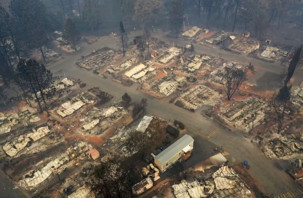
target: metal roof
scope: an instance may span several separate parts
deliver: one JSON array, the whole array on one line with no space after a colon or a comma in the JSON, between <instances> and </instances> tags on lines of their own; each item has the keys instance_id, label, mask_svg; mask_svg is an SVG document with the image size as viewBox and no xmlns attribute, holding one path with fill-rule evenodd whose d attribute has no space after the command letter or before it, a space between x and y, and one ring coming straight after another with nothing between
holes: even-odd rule
<instances>
[{"instance_id":1,"label":"metal roof","mask_svg":"<svg viewBox=\"0 0 303 198\"><path fill-rule=\"evenodd\" d=\"M160 153L155 157L160 163L164 164L174 156L180 152L188 145L193 142L194 142L194 140L191 136L186 134L179 139Z\"/></svg>"}]
</instances>

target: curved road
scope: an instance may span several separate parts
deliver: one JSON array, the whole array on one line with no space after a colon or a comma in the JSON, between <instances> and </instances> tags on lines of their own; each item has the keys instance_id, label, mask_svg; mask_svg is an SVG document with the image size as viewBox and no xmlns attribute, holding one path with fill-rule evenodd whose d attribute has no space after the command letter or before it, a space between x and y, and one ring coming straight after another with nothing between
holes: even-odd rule
<instances>
[{"instance_id":1,"label":"curved road","mask_svg":"<svg viewBox=\"0 0 303 198\"><path fill-rule=\"evenodd\" d=\"M233 157L232 163L240 162L247 159L251 167L249 171L254 178L263 186L268 193L272 193L276 196L289 192L294 193L298 198L303 196L296 184L282 169L283 163L276 160L269 160L257 147L244 137L243 133L229 131L221 127L213 121L206 118L197 113L192 113L167 102L168 101L155 99L144 94L138 91L135 86L130 87L126 87L109 79L105 79L90 72L82 70L75 66L76 61L82 56L89 54L92 50L101 48L105 46L115 48L117 47L117 38L105 37L90 45L83 45L82 50L74 54L64 56L64 59L49 65L49 69L56 75L61 76L65 75L72 78L78 78L87 83L89 87L97 86L115 96L115 100L120 100L121 96L126 92L131 96L133 100L138 101L144 98L148 98L148 113L168 119L172 120L176 119L181 121L186 125L188 130L192 135L207 138L209 141L221 146ZM259 60L248 58L242 55L238 55L216 49L211 49L201 46L197 49L202 51L206 54L215 55L220 51L220 55L228 60L248 61L262 65L263 68L268 70L274 65L278 68L277 71L283 67L270 63L266 63Z\"/></svg>"}]
</instances>

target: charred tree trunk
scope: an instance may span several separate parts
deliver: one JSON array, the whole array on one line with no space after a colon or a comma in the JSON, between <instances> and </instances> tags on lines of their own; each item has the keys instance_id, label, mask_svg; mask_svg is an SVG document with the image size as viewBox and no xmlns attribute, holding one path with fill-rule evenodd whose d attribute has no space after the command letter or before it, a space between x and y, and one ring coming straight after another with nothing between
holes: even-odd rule
<instances>
[{"instance_id":1,"label":"charred tree trunk","mask_svg":"<svg viewBox=\"0 0 303 198\"><path fill-rule=\"evenodd\" d=\"M201 6L201 0L198 0L198 8L197 10L198 14L198 18L200 22L201 19L201 8L202 4Z\"/></svg>"},{"instance_id":2,"label":"charred tree trunk","mask_svg":"<svg viewBox=\"0 0 303 198\"><path fill-rule=\"evenodd\" d=\"M223 22L223 29L225 29L227 18L229 11L230 8L229 5L228 6L225 10L225 12Z\"/></svg>"},{"instance_id":3,"label":"charred tree trunk","mask_svg":"<svg viewBox=\"0 0 303 198\"><path fill-rule=\"evenodd\" d=\"M239 1L237 0L236 3L235 13L234 18L232 30L233 33L235 30L237 21L237 17L239 6Z\"/></svg>"},{"instance_id":4,"label":"charred tree trunk","mask_svg":"<svg viewBox=\"0 0 303 198\"><path fill-rule=\"evenodd\" d=\"M37 94L37 92L32 83L33 82L30 82L30 86L32 90L32 91L34 94L39 107L41 114L43 111L43 109L41 103Z\"/></svg>"},{"instance_id":5,"label":"charred tree trunk","mask_svg":"<svg viewBox=\"0 0 303 198\"><path fill-rule=\"evenodd\" d=\"M45 63L46 63L46 59L45 54L43 50L43 47L41 45L40 49L40 53L41 51L42 58L44 62Z\"/></svg>"},{"instance_id":6,"label":"charred tree trunk","mask_svg":"<svg viewBox=\"0 0 303 198\"><path fill-rule=\"evenodd\" d=\"M66 13L65 5L63 1L64 0L59 0L62 8L63 14L63 19L65 19Z\"/></svg>"},{"instance_id":7,"label":"charred tree trunk","mask_svg":"<svg viewBox=\"0 0 303 198\"><path fill-rule=\"evenodd\" d=\"M209 6L208 8L206 20L206 26L209 27L209 24L210 18L212 14L212 6Z\"/></svg>"},{"instance_id":8,"label":"charred tree trunk","mask_svg":"<svg viewBox=\"0 0 303 198\"><path fill-rule=\"evenodd\" d=\"M45 109L49 115L48 109L47 102L46 104L45 96L43 90L43 88L37 77L36 76L35 80L38 86L38 90L36 91L39 91L43 102L45 107Z\"/></svg>"}]
</instances>

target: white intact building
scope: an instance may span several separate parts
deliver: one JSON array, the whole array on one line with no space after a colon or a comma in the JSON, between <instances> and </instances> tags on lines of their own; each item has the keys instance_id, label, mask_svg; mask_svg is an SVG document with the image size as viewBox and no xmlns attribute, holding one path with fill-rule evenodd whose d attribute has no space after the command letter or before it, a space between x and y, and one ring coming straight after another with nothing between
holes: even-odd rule
<instances>
[{"instance_id":1,"label":"white intact building","mask_svg":"<svg viewBox=\"0 0 303 198\"><path fill-rule=\"evenodd\" d=\"M189 135L186 134L179 139L167 148L157 155L155 156L153 153L152 155L154 159L154 164L163 172L169 167L173 164L179 160L185 155L193 150L194 143L194 139Z\"/></svg>"}]
</instances>

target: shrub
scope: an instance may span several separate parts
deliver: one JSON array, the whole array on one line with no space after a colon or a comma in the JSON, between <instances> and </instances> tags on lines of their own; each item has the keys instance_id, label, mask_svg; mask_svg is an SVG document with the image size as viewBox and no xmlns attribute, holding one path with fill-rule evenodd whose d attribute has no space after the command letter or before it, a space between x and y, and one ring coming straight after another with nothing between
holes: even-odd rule
<instances>
[{"instance_id":1,"label":"shrub","mask_svg":"<svg viewBox=\"0 0 303 198\"><path fill-rule=\"evenodd\" d=\"M166 132L172 136L172 137L177 138L179 134L179 130L170 125L169 124L166 128Z\"/></svg>"},{"instance_id":2,"label":"shrub","mask_svg":"<svg viewBox=\"0 0 303 198\"><path fill-rule=\"evenodd\" d=\"M181 122L177 120L174 120L174 125L179 128L183 130L185 127L185 125Z\"/></svg>"}]
</instances>

